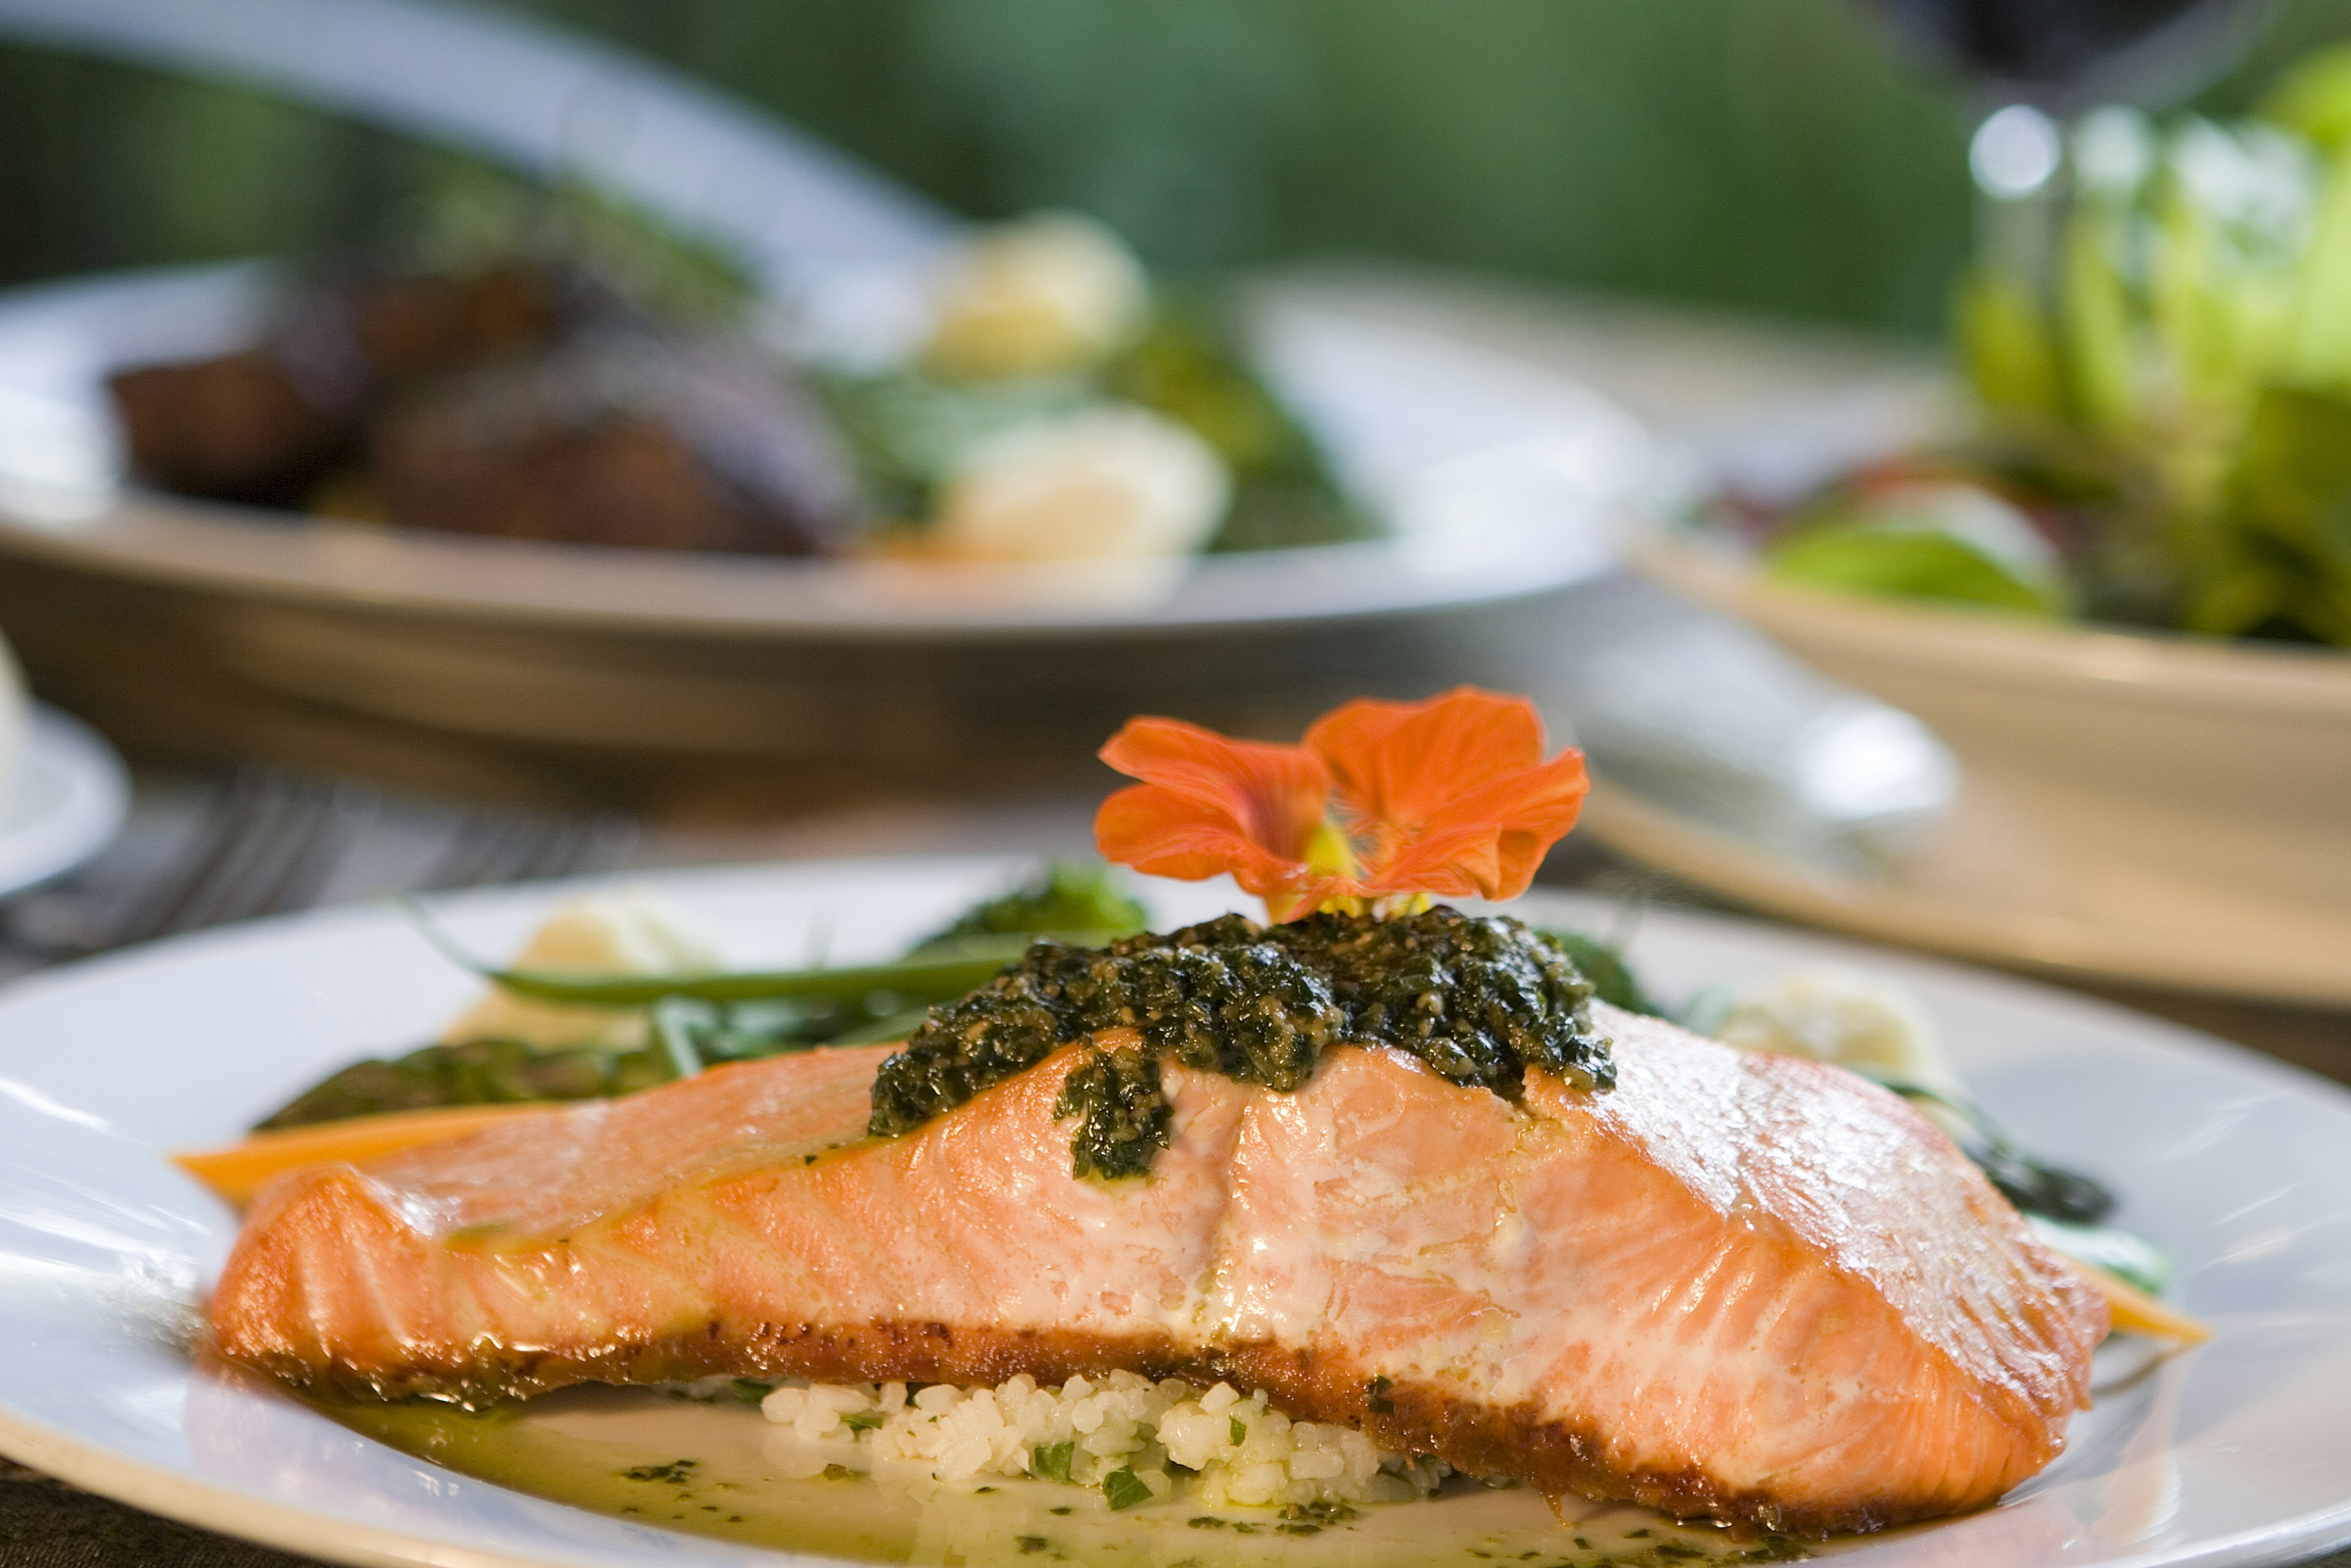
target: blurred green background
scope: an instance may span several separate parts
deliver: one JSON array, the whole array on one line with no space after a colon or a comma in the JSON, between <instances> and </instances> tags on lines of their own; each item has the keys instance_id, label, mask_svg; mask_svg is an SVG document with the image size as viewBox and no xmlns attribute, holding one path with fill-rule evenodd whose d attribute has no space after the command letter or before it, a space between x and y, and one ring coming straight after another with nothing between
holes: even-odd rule
<instances>
[{"instance_id":1,"label":"blurred green background","mask_svg":"<svg viewBox=\"0 0 2351 1568\"><path fill-rule=\"evenodd\" d=\"M534 0L517 8L608 36L775 110L970 214L1000 214L1047 204L1086 208L1120 226L1159 265L1200 269L1311 255L1370 255L1925 335L1937 330L1969 237L1964 140L1984 104L1944 68L1907 54L1853 0ZM95 268L346 245L387 229L446 162L426 150L244 91L16 49L0 49L0 284ZM2204 94L2206 108L2235 109L2299 48L2351 34L2351 0L2303 0L2284 5L2248 58Z\"/></svg>"}]
</instances>

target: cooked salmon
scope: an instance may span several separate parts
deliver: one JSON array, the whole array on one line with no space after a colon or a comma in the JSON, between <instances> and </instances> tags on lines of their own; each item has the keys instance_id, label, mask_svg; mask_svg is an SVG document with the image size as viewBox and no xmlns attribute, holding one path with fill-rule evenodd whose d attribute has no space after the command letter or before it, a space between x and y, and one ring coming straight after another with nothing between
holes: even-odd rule
<instances>
[{"instance_id":1,"label":"cooked salmon","mask_svg":"<svg viewBox=\"0 0 2351 1568\"><path fill-rule=\"evenodd\" d=\"M1078 1179L1055 1099L1083 1048L1072 1045L899 1139L868 1138L869 1089L888 1048L837 1049L729 1067L622 1101L555 1110L369 1164L291 1172L260 1194L213 1298L213 1327L226 1355L300 1383L472 1399L590 1381L645 1382L718 1374L970 1383L1130 1369L1260 1387L1298 1418L1359 1423L1391 1449L1437 1455L1471 1474L1817 1534L1961 1511L1993 1500L2057 1455L2107 1321L2099 1293L2044 1248L1947 1137L1896 1097L1840 1070L1796 1058L1744 1055L1657 1021L1595 1006L1618 1062L1614 1090L1587 1092L1531 1069L1520 1101L1451 1084L1401 1051L1339 1047L1288 1094L1167 1063L1172 1138L1145 1179Z\"/></svg>"}]
</instances>

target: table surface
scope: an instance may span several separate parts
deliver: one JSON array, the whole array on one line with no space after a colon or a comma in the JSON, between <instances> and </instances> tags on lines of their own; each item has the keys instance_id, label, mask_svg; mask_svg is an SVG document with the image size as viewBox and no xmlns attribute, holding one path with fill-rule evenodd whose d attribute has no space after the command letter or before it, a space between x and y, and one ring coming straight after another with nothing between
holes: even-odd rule
<instances>
[{"instance_id":1,"label":"table surface","mask_svg":"<svg viewBox=\"0 0 2351 1568\"><path fill-rule=\"evenodd\" d=\"M1932 379L1918 350L1622 307L1572 303L1455 280L1357 272L1330 281L1380 314L1526 358L1597 385L1653 423L1689 430L1732 423L1761 402L1866 384L1928 389ZM639 868L832 854L988 852L1021 853L1086 852L1094 796L980 800L932 795L768 802L763 821L713 827L710 819L746 816L696 801L648 826L612 861ZM96 1568L157 1563L174 1568L263 1568L303 1560L171 1522L68 1488L0 1459L0 1563L9 1568ZM2322 1074L2351 1083L2351 1015L2105 988L2101 994L2273 1054ZM449 851L452 834L480 829L481 816L442 804L395 800L375 820L375 830L316 891L324 903L417 883L402 877ZM80 883L85 904L107 901L109 875L131 883L149 873L163 843L202 809L205 787L183 776L143 773L131 832ZM1571 839L1545 867L1544 884L1701 907L1723 907L1698 891L1620 860L1595 844ZM50 893L16 901L0 922L0 980L41 958L8 936L88 919L70 896ZM464 758L436 763L443 782L489 776ZM2327 1568L2351 1568L2348 1551L2323 1560Z\"/></svg>"}]
</instances>

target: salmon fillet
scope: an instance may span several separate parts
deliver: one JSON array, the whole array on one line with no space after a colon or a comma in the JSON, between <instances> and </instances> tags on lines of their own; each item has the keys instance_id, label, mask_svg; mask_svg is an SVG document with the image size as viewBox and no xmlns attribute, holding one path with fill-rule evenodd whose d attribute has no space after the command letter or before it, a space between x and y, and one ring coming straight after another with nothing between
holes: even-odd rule
<instances>
[{"instance_id":1,"label":"salmon fillet","mask_svg":"<svg viewBox=\"0 0 2351 1568\"><path fill-rule=\"evenodd\" d=\"M1339 1047L1290 1094L1165 1064L1172 1139L1144 1180L1079 1180L1054 1101L1083 1047L1071 1046L899 1139L866 1137L871 1082L889 1047L839 1049L728 1067L621 1101L557 1110L371 1164L290 1172L259 1196L214 1292L211 1321L225 1355L301 1384L474 1399L569 1385L732 1375L974 1383L1128 1369L1261 1388L1298 1419L1359 1423L1385 1446L1539 1488L1817 1534L1947 1514L1991 1501L2057 1455L2107 1321L2100 1295L2045 1248L1947 1138L1898 1098L1834 1067L1737 1052L1656 1020L1595 1006L1618 1064L1614 1091L1586 1092L1530 1069L1521 1102L1449 1083L1402 1051Z\"/></svg>"}]
</instances>

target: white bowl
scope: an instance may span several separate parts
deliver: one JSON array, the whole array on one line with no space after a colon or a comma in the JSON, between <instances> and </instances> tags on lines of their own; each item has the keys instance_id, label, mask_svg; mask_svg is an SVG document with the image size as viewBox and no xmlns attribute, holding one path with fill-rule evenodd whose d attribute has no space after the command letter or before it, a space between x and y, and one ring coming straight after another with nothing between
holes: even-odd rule
<instances>
[{"instance_id":1,"label":"white bowl","mask_svg":"<svg viewBox=\"0 0 2351 1568\"><path fill-rule=\"evenodd\" d=\"M1731 546L1657 529L1632 546L1635 565L1656 581L1753 624L1826 674L1866 690L1926 721L1959 755L1965 779L1959 806L1879 878L1905 906L1896 918L1839 919L1973 955L2181 987L2338 1004L2351 1003L2351 653L2041 622L2006 612L1827 592L1776 582Z\"/></svg>"}]
</instances>

